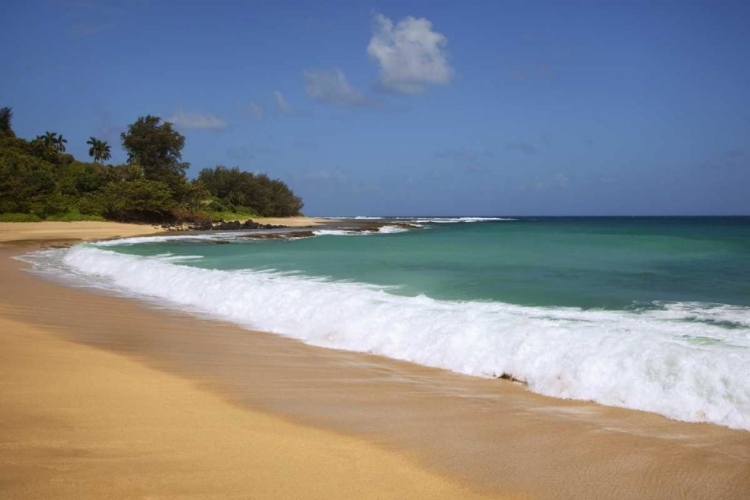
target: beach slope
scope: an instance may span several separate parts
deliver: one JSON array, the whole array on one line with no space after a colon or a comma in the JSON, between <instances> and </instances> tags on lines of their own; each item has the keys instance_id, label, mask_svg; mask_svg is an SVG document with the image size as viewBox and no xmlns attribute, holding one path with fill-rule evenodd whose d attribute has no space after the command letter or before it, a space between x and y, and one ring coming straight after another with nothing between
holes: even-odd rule
<instances>
[{"instance_id":1,"label":"beach slope","mask_svg":"<svg viewBox=\"0 0 750 500\"><path fill-rule=\"evenodd\" d=\"M289 423L280 419L237 407L183 379L157 371L122 356L64 340L40 328L1 317L6 312L0 308L0 440L0 497L21 499L144 498L259 498L267 499L404 498L478 498L471 491L414 465L410 460L357 439Z\"/></svg>"},{"instance_id":2,"label":"beach slope","mask_svg":"<svg viewBox=\"0 0 750 500\"><path fill-rule=\"evenodd\" d=\"M24 223L16 222L0 222L0 243L63 240L74 241L123 237L145 236L163 232L163 230L157 226L145 224L131 224L115 222L80 221L70 222L41 221Z\"/></svg>"}]
</instances>

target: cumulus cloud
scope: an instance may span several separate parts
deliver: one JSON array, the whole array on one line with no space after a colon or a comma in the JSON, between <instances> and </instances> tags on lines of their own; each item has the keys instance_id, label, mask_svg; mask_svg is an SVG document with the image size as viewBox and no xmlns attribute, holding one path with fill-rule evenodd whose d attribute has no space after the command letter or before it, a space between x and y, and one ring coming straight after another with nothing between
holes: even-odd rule
<instances>
[{"instance_id":1,"label":"cumulus cloud","mask_svg":"<svg viewBox=\"0 0 750 500\"><path fill-rule=\"evenodd\" d=\"M320 70L305 70L303 74L304 80L304 87L309 97L322 103L347 107L361 105L366 102L364 96L351 85L343 72L339 68L335 68L330 71Z\"/></svg>"},{"instance_id":2,"label":"cumulus cloud","mask_svg":"<svg viewBox=\"0 0 750 500\"><path fill-rule=\"evenodd\" d=\"M450 65L446 48L448 41L444 35L433 30L431 22L424 18L406 17L395 24L383 14L375 14L373 22L373 34L367 49L368 55L380 65L379 84L386 89L407 94L415 94L423 92L428 84L448 84L453 76L453 70Z\"/></svg>"},{"instance_id":3,"label":"cumulus cloud","mask_svg":"<svg viewBox=\"0 0 750 500\"><path fill-rule=\"evenodd\" d=\"M287 114L291 113L291 108L288 102L283 94L279 90L275 90L274 95L279 109L282 113Z\"/></svg>"},{"instance_id":4,"label":"cumulus cloud","mask_svg":"<svg viewBox=\"0 0 750 500\"><path fill-rule=\"evenodd\" d=\"M238 105L239 108L242 114L247 117L256 120L262 120L264 115L264 110L262 105L252 101L249 105Z\"/></svg>"},{"instance_id":5,"label":"cumulus cloud","mask_svg":"<svg viewBox=\"0 0 750 500\"><path fill-rule=\"evenodd\" d=\"M225 121L211 114L204 114L192 112L188 112L183 110L179 110L172 116L166 120L179 127L189 129L199 129L218 130L225 129L229 126Z\"/></svg>"}]
</instances>

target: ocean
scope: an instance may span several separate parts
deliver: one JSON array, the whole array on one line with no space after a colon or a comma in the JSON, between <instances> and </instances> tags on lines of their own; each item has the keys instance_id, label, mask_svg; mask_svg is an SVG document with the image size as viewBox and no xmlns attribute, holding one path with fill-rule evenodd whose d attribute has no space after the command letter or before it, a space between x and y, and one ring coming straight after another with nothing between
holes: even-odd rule
<instances>
[{"instance_id":1,"label":"ocean","mask_svg":"<svg viewBox=\"0 0 750 500\"><path fill-rule=\"evenodd\" d=\"M553 397L596 401L601 404L655 412L672 419L716 424L750 431L750 217L405 217L388 219L379 232L365 233L339 228L319 228L309 237L257 241L237 232L142 238L84 244L25 256L36 270L81 285L99 287L259 330L277 333L317 346L371 353L474 376L510 378L525 383L529 390Z\"/></svg>"}]
</instances>

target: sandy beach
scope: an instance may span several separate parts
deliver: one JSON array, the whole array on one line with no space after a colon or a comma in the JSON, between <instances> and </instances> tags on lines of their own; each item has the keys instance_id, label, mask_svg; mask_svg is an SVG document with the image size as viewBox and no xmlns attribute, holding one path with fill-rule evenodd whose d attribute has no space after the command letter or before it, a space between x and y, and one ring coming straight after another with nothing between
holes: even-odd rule
<instances>
[{"instance_id":1,"label":"sandy beach","mask_svg":"<svg viewBox=\"0 0 750 500\"><path fill-rule=\"evenodd\" d=\"M27 245L32 245L36 242L48 242L52 241L69 242L106 239L124 237L146 236L165 232L162 227L146 224L133 224L114 222L77 221L73 222L59 222L43 221L27 223L0 222L0 243L16 242ZM281 225L288 227L305 227L331 223L328 219L305 217L290 217L286 218L254 218L253 220L263 224Z\"/></svg>"},{"instance_id":2,"label":"sandy beach","mask_svg":"<svg viewBox=\"0 0 750 500\"><path fill-rule=\"evenodd\" d=\"M468 377L369 355L316 348L286 338L193 317L140 302L45 281L22 271L28 266L10 257L28 249L0 248L0 422L0 496L14 498L186 497L207 498L470 498L480 495L495 498L688 498L745 499L750 493L750 433L712 425L675 422L657 415L539 396L512 382Z\"/></svg>"},{"instance_id":3,"label":"sandy beach","mask_svg":"<svg viewBox=\"0 0 750 500\"><path fill-rule=\"evenodd\" d=\"M77 241L123 237L145 236L163 232L159 227L146 224L129 224L114 222L78 221L74 222L59 222L44 221L40 222L21 223L9 222L0 222L0 243L17 242L24 242L29 245L39 241L61 240L66 241Z\"/></svg>"},{"instance_id":4,"label":"sandy beach","mask_svg":"<svg viewBox=\"0 0 750 500\"><path fill-rule=\"evenodd\" d=\"M486 498L462 484L420 467L415 461L364 440L301 425L233 404L220 395L198 387L197 381L150 368L127 357L66 339L55 325L40 327L18 319L19 309L4 300L0 304L0 458L0 496L12 498L270 498ZM140 225L83 222L75 223L0 224L0 242L69 241L154 234L160 230ZM5 275L0 287L6 298L20 279L30 284L34 283L16 269L15 276ZM303 218L263 221L266 223L305 226L316 222ZM1 252L4 265L19 250Z\"/></svg>"},{"instance_id":5,"label":"sandy beach","mask_svg":"<svg viewBox=\"0 0 750 500\"><path fill-rule=\"evenodd\" d=\"M0 420L0 496L7 498L322 498L480 498L468 489L417 466L414 462L361 440L303 426L238 407L184 379L153 370L120 355L62 340L53 332L0 317Z\"/></svg>"},{"instance_id":6,"label":"sandy beach","mask_svg":"<svg viewBox=\"0 0 750 500\"><path fill-rule=\"evenodd\" d=\"M279 225L290 227L305 227L329 224L333 220L329 219L299 216L300 217L271 218L273 217L254 217L252 220L256 222L264 224Z\"/></svg>"}]
</instances>

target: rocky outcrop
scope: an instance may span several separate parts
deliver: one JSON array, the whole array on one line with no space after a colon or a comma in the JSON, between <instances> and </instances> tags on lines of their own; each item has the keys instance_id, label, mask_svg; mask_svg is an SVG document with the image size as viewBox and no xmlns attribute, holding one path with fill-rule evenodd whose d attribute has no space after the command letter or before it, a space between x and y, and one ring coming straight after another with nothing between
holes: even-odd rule
<instances>
[{"instance_id":1,"label":"rocky outcrop","mask_svg":"<svg viewBox=\"0 0 750 500\"><path fill-rule=\"evenodd\" d=\"M161 227L168 231L209 231L213 230L220 231L246 230L263 229L279 229L286 227L282 225L263 224L256 222L250 219L243 222L237 220L233 221L226 221L222 220L216 221L212 221L205 219L188 222L180 222L172 224L166 224Z\"/></svg>"}]
</instances>

